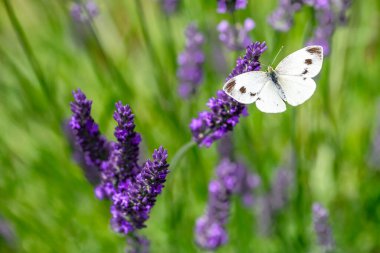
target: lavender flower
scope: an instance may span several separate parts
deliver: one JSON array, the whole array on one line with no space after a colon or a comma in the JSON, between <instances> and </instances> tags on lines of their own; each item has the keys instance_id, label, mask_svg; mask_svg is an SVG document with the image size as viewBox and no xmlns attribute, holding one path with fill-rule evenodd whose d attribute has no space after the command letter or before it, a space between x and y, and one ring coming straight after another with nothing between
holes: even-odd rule
<instances>
[{"instance_id":1,"label":"lavender flower","mask_svg":"<svg viewBox=\"0 0 380 253\"><path fill-rule=\"evenodd\" d=\"M153 152L153 161L148 160L141 168L138 164L139 146L141 139L141 135L135 132L134 116L131 109L128 105L123 106L121 102L116 103L116 109L114 115L117 125L114 132L117 142L108 142L100 133L97 125L91 116L91 101L87 100L85 95L80 90L73 92L75 102L71 103L73 115L70 122L71 132L75 137L76 144L82 151L87 166L92 166L100 170L101 180L95 191L96 195L99 199L112 199L111 214L112 214L111 225L114 231L120 233L125 234L128 238L129 247L128 252L139 252L143 253L148 251L149 241L143 237L137 235L136 230L145 227L145 222L149 217L150 210L154 205L157 197L161 192L168 173L167 155L167 151L161 147Z\"/></svg>"},{"instance_id":2,"label":"lavender flower","mask_svg":"<svg viewBox=\"0 0 380 253\"><path fill-rule=\"evenodd\" d=\"M316 234L318 238L318 243L328 251L333 249L334 247L334 242L332 236L331 228L329 224L328 223L328 212L322 205L318 203L314 203L312 209L313 213L313 217L314 229Z\"/></svg>"},{"instance_id":3,"label":"lavender flower","mask_svg":"<svg viewBox=\"0 0 380 253\"><path fill-rule=\"evenodd\" d=\"M149 252L149 248L150 242L143 236L142 236L134 234L127 238L127 243L128 247L127 249L127 253L147 253Z\"/></svg>"},{"instance_id":4,"label":"lavender flower","mask_svg":"<svg viewBox=\"0 0 380 253\"><path fill-rule=\"evenodd\" d=\"M345 14L347 10L350 6L351 2L350 0L337 0L333 1L321 0L308 0L307 3L313 6L317 12L317 17L318 25L315 31L313 37L305 44L310 45L321 45L324 49L323 51L325 55L330 55L330 44L331 38L337 26L345 23L347 19Z\"/></svg>"},{"instance_id":5,"label":"lavender flower","mask_svg":"<svg viewBox=\"0 0 380 253\"><path fill-rule=\"evenodd\" d=\"M247 113L246 106L237 102L224 93L224 91L219 90L216 97L211 98L207 104L211 111L204 111L199 113L198 117L191 120L190 127L194 141L198 143L201 146L210 147L213 142L221 138L234 128L239 121L241 115L245 116ZM255 42L248 46L246 50L246 55L242 58L238 58L236 67L228 77L227 80L239 74L249 71L259 70L261 66L260 65L259 58L266 49L267 48L265 42L263 43Z\"/></svg>"},{"instance_id":6,"label":"lavender flower","mask_svg":"<svg viewBox=\"0 0 380 253\"><path fill-rule=\"evenodd\" d=\"M170 15L176 12L178 8L179 4L179 0L160 0L161 2L162 8L164 12L168 15Z\"/></svg>"},{"instance_id":7,"label":"lavender flower","mask_svg":"<svg viewBox=\"0 0 380 253\"><path fill-rule=\"evenodd\" d=\"M71 6L70 13L73 19L77 22L86 22L91 20L97 16L99 15L99 11L98 7L96 3L92 1L88 1L84 4L74 3Z\"/></svg>"},{"instance_id":8,"label":"lavender flower","mask_svg":"<svg viewBox=\"0 0 380 253\"><path fill-rule=\"evenodd\" d=\"M85 162L88 166L93 167L100 167L103 161L108 160L110 149L110 145L104 136L102 136L97 125L91 116L91 109L92 101L89 101L81 90L77 89L79 90L73 92L74 99L75 101L71 103L71 110L73 114L70 121L72 132L75 136L76 143L81 149L83 153Z\"/></svg>"},{"instance_id":9,"label":"lavender flower","mask_svg":"<svg viewBox=\"0 0 380 253\"><path fill-rule=\"evenodd\" d=\"M221 13L232 12L233 12L238 9L245 9L247 5L247 0L218 0L217 12Z\"/></svg>"},{"instance_id":10,"label":"lavender flower","mask_svg":"<svg viewBox=\"0 0 380 253\"><path fill-rule=\"evenodd\" d=\"M227 81L233 77L246 72L253 71L257 71L261 69L261 65L259 61L260 56L267 50L267 46L265 42L259 43L261 42L253 42L252 44L248 45L246 49L246 53L244 56L237 59L235 68L233 69L231 73L226 79L226 81Z\"/></svg>"},{"instance_id":11,"label":"lavender flower","mask_svg":"<svg viewBox=\"0 0 380 253\"><path fill-rule=\"evenodd\" d=\"M84 174L87 180L94 186L98 185L100 182L100 168L91 164L87 164L86 161L85 156L81 149L77 144L75 140L75 135L74 135L70 126L69 122L65 122L63 125L63 131L70 145L70 147L72 151L73 160L82 168Z\"/></svg>"},{"instance_id":12,"label":"lavender flower","mask_svg":"<svg viewBox=\"0 0 380 253\"><path fill-rule=\"evenodd\" d=\"M253 203L245 201L247 200L252 201L252 190L258 186L259 182L258 177L252 174L250 174L242 164L232 162L228 159L223 159L216 169L217 179L210 182L209 187L209 197L207 210L205 214L197 220L195 230L195 237L198 245L203 248L213 250L228 242L228 235L225 227L227 223L230 210L230 202L232 194L238 194L242 196L244 203L249 204Z\"/></svg>"},{"instance_id":13,"label":"lavender flower","mask_svg":"<svg viewBox=\"0 0 380 253\"><path fill-rule=\"evenodd\" d=\"M118 162L118 166L120 170L123 170L123 174L128 177L134 176L138 174L140 169L137 163L139 152L139 145L141 141L141 136L134 131L135 127L134 120L134 116L132 113L131 108L127 105L124 107L120 101L116 105L116 110L114 114L114 118L118 125L115 129L115 133L114 134L118 142L115 147L120 153L120 158Z\"/></svg>"},{"instance_id":14,"label":"lavender flower","mask_svg":"<svg viewBox=\"0 0 380 253\"><path fill-rule=\"evenodd\" d=\"M292 27L294 18L294 14L301 9L303 2L302 0L279 0L278 8L268 17L268 23L275 29L283 32L287 31Z\"/></svg>"},{"instance_id":15,"label":"lavender flower","mask_svg":"<svg viewBox=\"0 0 380 253\"><path fill-rule=\"evenodd\" d=\"M0 217L0 245L1 245L4 252L8 252L7 250L8 248L9 252L14 252L16 249L16 239L17 239L13 229L11 226L11 224L1 216Z\"/></svg>"},{"instance_id":16,"label":"lavender flower","mask_svg":"<svg viewBox=\"0 0 380 253\"><path fill-rule=\"evenodd\" d=\"M112 197L113 203L111 210L113 217L112 224L115 231L127 234L135 230L145 227L144 223L149 217L150 210L154 205L157 197L161 192L168 173L168 165L166 161L167 157L167 151L161 147L153 152L153 161L148 160L142 168L140 173L136 177L135 182L131 182L128 178L123 182L119 182L118 187Z\"/></svg>"},{"instance_id":17,"label":"lavender flower","mask_svg":"<svg viewBox=\"0 0 380 253\"><path fill-rule=\"evenodd\" d=\"M201 83L203 76L203 71L202 67L204 62L204 55L201 48L204 42L204 38L195 25L193 23L187 27L185 34L186 36L186 47L184 51L179 55L178 60L179 68L177 72L177 75L180 80L179 93L183 98L188 98L195 93L198 87Z\"/></svg>"},{"instance_id":18,"label":"lavender flower","mask_svg":"<svg viewBox=\"0 0 380 253\"><path fill-rule=\"evenodd\" d=\"M207 210L204 216L201 217L197 220L195 230L195 239L197 244L201 247L206 249L213 250L228 242L228 235L225 226L228 220L230 209L230 200L232 192L231 185L224 185L226 179L230 176L233 176L228 173L234 170L230 168L235 165L226 159L221 162L217 169L220 173L224 174L223 177L210 182L209 187L209 197Z\"/></svg>"},{"instance_id":19,"label":"lavender flower","mask_svg":"<svg viewBox=\"0 0 380 253\"><path fill-rule=\"evenodd\" d=\"M252 43L252 42L248 35L249 32L254 29L255 23L252 19L248 18L245 21L243 26L239 24L234 25L230 25L228 21L224 20L220 22L217 28L220 33L219 38L221 41L228 49L236 51L242 50Z\"/></svg>"}]
</instances>

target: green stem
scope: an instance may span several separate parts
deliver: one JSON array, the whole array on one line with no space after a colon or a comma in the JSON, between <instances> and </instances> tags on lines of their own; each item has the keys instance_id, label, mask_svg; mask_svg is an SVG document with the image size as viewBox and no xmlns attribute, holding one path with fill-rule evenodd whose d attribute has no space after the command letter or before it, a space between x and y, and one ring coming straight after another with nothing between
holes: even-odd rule
<instances>
[{"instance_id":1,"label":"green stem","mask_svg":"<svg viewBox=\"0 0 380 253\"><path fill-rule=\"evenodd\" d=\"M42 69L39 63L36 58L23 29L15 14L14 10L9 0L3 0L7 14L16 33L19 41L26 56L39 82L46 98L50 101L55 100L51 98L53 94L50 94L48 84L43 74Z\"/></svg>"},{"instance_id":2,"label":"green stem","mask_svg":"<svg viewBox=\"0 0 380 253\"><path fill-rule=\"evenodd\" d=\"M195 143L197 142L191 141L181 147L176 153L170 163L171 170L176 167L180 160L184 155L184 154L197 144Z\"/></svg>"}]
</instances>

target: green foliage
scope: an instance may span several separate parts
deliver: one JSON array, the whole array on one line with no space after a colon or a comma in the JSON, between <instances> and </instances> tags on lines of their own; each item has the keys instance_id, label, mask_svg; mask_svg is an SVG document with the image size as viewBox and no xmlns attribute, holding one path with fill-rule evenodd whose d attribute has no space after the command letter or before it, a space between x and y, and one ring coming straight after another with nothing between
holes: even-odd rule
<instances>
[{"instance_id":1,"label":"green foliage","mask_svg":"<svg viewBox=\"0 0 380 253\"><path fill-rule=\"evenodd\" d=\"M91 27L75 23L69 15L70 1L39 1L3 0L0 7L0 215L9 222L16 235L15 245L10 248L0 239L0 252L124 252L125 240L109 228L109 202L96 200L92 187L85 179L80 168L73 162L69 146L62 132L63 121L70 116L71 90L81 88L93 102L93 114L103 132L111 139L115 123L111 117L117 100L130 104L136 116L137 131L143 135L143 158L149 157L155 147L162 145L169 150L169 162L178 150L192 138L188 126L192 117L205 108L208 98L221 88L225 78L235 64L237 54L229 52L218 41L216 27L220 20L232 18L227 14L217 14L215 1L184 0L180 12L167 18L161 10L157 1L149 0L99 1L100 13ZM315 95L306 104L277 115L263 114L251 105L249 109L250 115L242 120L233 132L237 154L263 178L260 194L265 192L278 167L285 164L291 149L296 155L295 171L297 176L290 201L274 223L273 234L264 237L258 231L259 218L254 211L245 209L238 200L234 200L229 226L230 242L218 252L319 252L312 229L311 206L314 201L322 202L330 211L330 220L337 245L337 252L380 252L380 165L368 166L368 158L378 116L380 54L379 17L380 7L378 0L354 1L349 14L349 23L335 32L332 42L332 54L325 60ZM193 243L193 229L196 218L202 214L206 206L208 181L212 178L218 159L215 145L209 149L194 147L189 150L171 171L163 193L159 198L144 233L152 241L152 252L201 252ZM252 17L257 25L251 35L256 41L266 41L269 48L262 58L262 63L269 64L281 45L285 46L278 59L302 47L311 33L314 22L311 11L306 9L296 15L294 27L287 33L278 33L267 24L266 19L275 6L275 0L251 0L247 9L236 12L236 20L241 22L247 17ZM184 47L184 28L191 22L197 23L206 36L206 58L204 82L197 95L188 102L177 96L176 56ZM215 47L222 47L228 65L225 70L215 67Z\"/></svg>"}]
</instances>

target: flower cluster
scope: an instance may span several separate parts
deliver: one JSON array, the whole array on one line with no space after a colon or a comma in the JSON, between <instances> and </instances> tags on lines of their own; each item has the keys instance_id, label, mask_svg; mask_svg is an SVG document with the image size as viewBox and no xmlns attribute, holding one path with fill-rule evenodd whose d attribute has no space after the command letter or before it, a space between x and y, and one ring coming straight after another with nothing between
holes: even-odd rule
<instances>
[{"instance_id":1,"label":"flower cluster","mask_svg":"<svg viewBox=\"0 0 380 253\"><path fill-rule=\"evenodd\" d=\"M170 15L176 12L178 8L179 4L179 0L161 0L161 5L164 12L168 15Z\"/></svg>"},{"instance_id":2,"label":"flower cluster","mask_svg":"<svg viewBox=\"0 0 380 253\"><path fill-rule=\"evenodd\" d=\"M184 98L188 98L195 93L203 78L203 71L202 67L204 62L204 55L202 51L202 46L204 42L204 36L199 32L197 27L193 23L187 27L185 34L186 36L186 47L184 51L178 56L178 60L179 68L177 72L177 75L180 80L179 92L180 96Z\"/></svg>"},{"instance_id":3,"label":"flower cluster","mask_svg":"<svg viewBox=\"0 0 380 253\"><path fill-rule=\"evenodd\" d=\"M318 239L319 244L327 250L332 250L334 246L334 241L333 241L331 229L328 223L328 212L322 205L318 203L314 203L312 207L313 215L313 217L314 229Z\"/></svg>"},{"instance_id":4,"label":"flower cluster","mask_svg":"<svg viewBox=\"0 0 380 253\"><path fill-rule=\"evenodd\" d=\"M167 151L162 147L154 151L152 160L147 160L143 166L138 166L139 146L141 139L141 135L135 132L134 116L131 109L128 105L123 106L121 102L116 103L116 109L114 114L114 118L117 123L114 134L118 142L108 142L100 133L98 126L91 116L91 101L87 100L86 96L79 90L74 92L74 100L71 104L73 115L70 122L71 130L75 137L76 143L85 157L83 165L100 170L101 180L95 191L97 197L101 199L107 198L112 200L111 211L112 216L111 225L114 231L128 235L133 242L129 245L130 249L129 252L145 252L143 249L147 248L149 244L146 239L136 234L136 230L145 227L145 222L149 217L150 210L154 206L157 197L162 191L168 172L167 156Z\"/></svg>"},{"instance_id":5,"label":"flower cluster","mask_svg":"<svg viewBox=\"0 0 380 253\"><path fill-rule=\"evenodd\" d=\"M315 29L313 37L305 44L310 45L319 45L323 46L325 55L330 54L330 40L337 26L345 23L347 19L346 14L347 9L351 6L351 0L337 0L333 1L329 0L280 0L278 8L269 16L268 21L271 26L276 30L284 32L289 30L292 26L295 12L299 11L303 5L308 5L313 7L317 13L317 20L318 24Z\"/></svg>"},{"instance_id":6,"label":"flower cluster","mask_svg":"<svg viewBox=\"0 0 380 253\"><path fill-rule=\"evenodd\" d=\"M211 111L204 111L199 113L198 118L191 119L190 127L194 141L198 143L201 146L210 147L213 142L221 138L234 128L239 121L241 115L247 115L246 106L237 102L224 93L224 91L218 90L216 97L212 97L207 104ZM260 65L259 58L266 49L266 44L264 43L255 42L247 47L245 57L237 59L237 64L232 73L228 76L227 80L237 75L248 71L259 70L261 66Z\"/></svg>"},{"instance_id":7,"label":"flower cluster","mask_svg":"<svg viewBox=\"0 0 380 253\"><path fill-rule=\"evenodd\" d=\"M247 0L218 0L217 7L217 11L220 13L233 12L238 9L245 9L247 5Z\"/></svg>"},{"instance_id":8,"label":"flower cluster","mask_svg":"<svg viewBox=\"0 0 380 253\"><path fill-rule=\"evenodd\" d=\"M220 22L217 28L219 32L219 38L222 43L229 49L235 51L243 50L245 48L252 42L248 34L252 30L253 30L255 26L255 22L251 19L247 18L242 26L241 24L231 25L228 21L224 20Z\"/></svg>"},{"instance_id":9,"label":"flower cluster","mask_svg":"<svg viewBox=\"0 0 380 253\"><path fill-rule=\"evenodd\" d=\"M228 242L228 235L225 227L228 220L230 209L230 201L233 194L241 195L245 204L251 204L253 199L252 194L253 189L259 185L260 181L256 175L249 173L247 169L242 164L233 162L226 158L221 161L216 170L217 178L209 183L209 195L208 206L205 214L197 220L195 230L195 238L198 245L203 248L213 250Z\"/></svg>"},{"instance_id":10,"label":"flower cluster","mask_svg":"<svg viewBox=\"0 0 380 253\"><path fill-rule=\"evenodd\" d=\"M71 6L70 13L73 19L78 22L86 22L91 20L97 16L99 15L99 11L98 7L96 3L92 1L88 1L84 4L74 3Z\"/></svg>"},{"instance_id":11,"label":"flower cluster","mask_svg":"<svg viewBox=\"0 0 380 253\"><path fill-rule=\"evenodd\" d=\"M292 27L295 13L296 12L301 9L303 1L301 0L279 0L278 8L268 17L268 23L275 29L279 31L285 32L287 31Z\"/></svg>"},{"instance_id":12,"label":"flower cluster","mask_svg":"<svg viewBox=\"0 0 380 253\"><path fill-rule=\"evenodd\" d=\"M99 127L91 116L91 110L92 102L88 100L82 91L78 90L72 93L75 101L71 103L71 110L73 114L70 121L70 126L73 134L74 134L76 143L80 147L83 153L86 164L90 166L100 167L103 161L109 160L108 159L110 151L110 145L104 136L100 134Z\"/></svg>"},{"instance_id":13,"label":"flower cluster","mask_svg":"<svg viewBox=\"0 0 380 253\"><path fill-rule=\"evenodd\" d=\"M317 12L317 18L318 24L314 32L313 36L307 43L307 45L319 45L323 46L325 56L330 53L330 41L333 34L337 26L345 23L347 19L346 16L346 11L349 7L352 1L348 0L329 1L325 0L315 0L313 1L309 1L311 6L312 5Z\"/></svg>"},{"instance_id":14,"label":"flower cluster","mask_svg":"<svg viewBox=\"0 0 380 253\"><path fill-rule=\"evenodd\" d=\"M141 169L141 171L133 181L129 177L118 183L116 191L112 196L113 205L111 206L112 219L111 223L115 231L127 234L137 229L145 228L144 222L149 218L150 209L154 206L157 197L161 192L168 173L167 155L167 151L161 147L153 152L153 160L148 160Z\"/></svg>"}]
</instances>

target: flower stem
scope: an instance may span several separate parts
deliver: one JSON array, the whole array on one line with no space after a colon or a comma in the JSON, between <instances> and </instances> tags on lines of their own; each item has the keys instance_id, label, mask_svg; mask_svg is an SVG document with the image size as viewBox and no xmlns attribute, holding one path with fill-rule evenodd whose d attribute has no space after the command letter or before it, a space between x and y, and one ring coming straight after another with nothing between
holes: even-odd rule
<instances>
[{"instance_id":1,"label":"flower stem","mask_svg":"<svg viewBox=\"0 0 380 253\"><path fill-rule=\"evenodd\" d=\"M180 160L184 155L184 154L197 144L195 143L197 142L191 141L181 147L175 154L173 158L170 163L171 170L176 167Z\"/></svg>"},{"instance_id":2,"label":"flower stem","mask_svg":"<svg viewBox=\"0 0 380 253\"><path fill-rule=\"evenodd\" d=\"M14 30L15 30L18 39L27 58L40 84L43 92L46 98L50 101L56 101L51 96L55 94L51 94L48 84L43 74L41 66L36 58L28 40L22 27L16 16L13 8L9 0L3 0L5 7L7 13Z\"/></svg>"}]
</instances>

